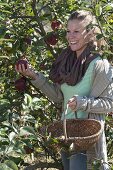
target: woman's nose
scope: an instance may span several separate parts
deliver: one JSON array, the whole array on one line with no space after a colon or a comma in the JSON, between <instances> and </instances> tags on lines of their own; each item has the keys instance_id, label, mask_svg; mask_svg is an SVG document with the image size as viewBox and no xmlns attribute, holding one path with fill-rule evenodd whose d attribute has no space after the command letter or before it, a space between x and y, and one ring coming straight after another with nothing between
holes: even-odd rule
<instances>
[{"instance_id":1,"label":"woman's nose","mask_svg":"<svg viewBox=\"0 0 113 170\"><path fill-rule=\"evenodd\" d=\"M70 37L75 37L76 35L76 33L72 32L71 32L67 35Z\"/></svg>"}]
</instances>

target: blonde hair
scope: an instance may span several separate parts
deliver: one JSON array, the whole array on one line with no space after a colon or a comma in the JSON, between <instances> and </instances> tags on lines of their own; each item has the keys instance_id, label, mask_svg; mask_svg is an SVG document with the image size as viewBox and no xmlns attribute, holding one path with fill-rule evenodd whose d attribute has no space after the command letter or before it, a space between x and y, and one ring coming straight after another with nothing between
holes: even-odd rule
<instances>
[{"instance_id":1,"label":"blonde hair","mask_svg":"<svg viewBox=\"0 0 113 170\"><path fill-rule=\"evenodd\" d=\"M96 45L98 49L102 49L100 48L106 44L104 38L97 39L97 35L102 33L101 32L101 31L97 24L97 22L96 18L91 12L91 11L82 10L78 10L78 11L73 12L70 16L68 20L68 21L77 19L78 20L83 21L85 27L87 32L91 31L92 33L92 37L91 35L90 41L91 41Z\"/></svg>"}]
</instances>

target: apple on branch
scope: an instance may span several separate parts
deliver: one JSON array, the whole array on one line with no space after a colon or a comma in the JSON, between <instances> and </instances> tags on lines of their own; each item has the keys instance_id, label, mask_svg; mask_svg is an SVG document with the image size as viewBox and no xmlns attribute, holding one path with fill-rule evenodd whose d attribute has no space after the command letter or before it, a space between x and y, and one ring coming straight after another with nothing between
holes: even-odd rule
<instances>
[{"instance_id":1,"label":"apple on branch","mask_svg":"<svg viewBox=\"0 0 113 170\"><path fill-rule=\"evenodd\" d=\"M30 37L26 37L23 39L24 41L25 42L29 45L31 45L31 41L32 42Z\"/></svg>"},{"instance_id":2,"label":"apple on branch","mask_svg":"<svg viewBox=\"0 0 113 170\"><path fill-rule=\"evenodd\" d=\"M26 89L26 78L24 77L20 77L22 78L17 79L14 84L16 89L17 90L21 92L24 92Z\"/></svg>"},{"instance_id":3,"label":"apple on branch","mask_svg":"<svg viewBox=\"0 0 113 170\"><path fill-rule=\"evenodd\" d=\"M58 41L58 36L54 33L52 33L46 36L48 37L45 38L45 42L50 45L56 45L56 44Z\"/></svg>"},{"instance_id":4,"label":"apple on branch","mask_svg":"<svg viewBox=\"0 0 113 170\"><path fill-rule=\"evenodd\" d=\"M61 24L61 22L57 20L53 20L51 23L51 28L54 30L60 28Z\"/></svg>"}]
</instances>

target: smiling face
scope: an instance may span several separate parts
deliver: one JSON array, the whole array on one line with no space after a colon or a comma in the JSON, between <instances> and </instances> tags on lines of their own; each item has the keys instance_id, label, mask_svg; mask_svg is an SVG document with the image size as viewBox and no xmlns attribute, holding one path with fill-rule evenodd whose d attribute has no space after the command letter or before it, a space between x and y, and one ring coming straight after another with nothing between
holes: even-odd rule
<instances>
[{"instance_id":1,"label":"smiling face","mask_svg":"<svg viewBox=\"0 0 113 170\"><path fill-rule=\"evenodd\" d=\"M80 20L76 19L72 19L74 20L69 20L67 26L67 32L66 37L70 47L72 51L76 51L77 57L81 56L80 55L86 47L88 42L90 41L90 36L88 32L86 31L86 27L84 22Z\"/></svg>"}]
</instances>

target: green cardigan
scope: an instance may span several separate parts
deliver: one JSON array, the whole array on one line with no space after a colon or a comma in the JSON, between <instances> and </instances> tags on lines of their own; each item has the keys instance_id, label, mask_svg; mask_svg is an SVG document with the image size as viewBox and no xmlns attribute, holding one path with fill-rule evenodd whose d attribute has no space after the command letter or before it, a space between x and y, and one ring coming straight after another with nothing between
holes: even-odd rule
<instances>
[{"instance_id":1,"label":"green cardigan","mask_svg":"<svg viewBox=\"0 0 113 170\"><path fill-rule=\"evenodd\" d=\"M96 61L97 60L99 59L97 58L95 59L90 63L86 72L84 76L80 82L74 86L71 86L66 83L62 84L61 86L61 90L63 94L64 98L64 109L63 107L64 112L62 113L62 117L61 119L65 118L64 117L64 113L66 109L67 106L66 106L69 99L73 97L74 95L81 96L86 96L88 97L90 93L93 82L93 73L94 65ZM66 120L67 119L71 119L76 117L77 115L77 118L88 118L88 112L80 110L77 110L76 114L77 114L76 116L74 111L73 113L70 108L68 108L67 115L65 115Z\"/></svg>"}]
</instances>

